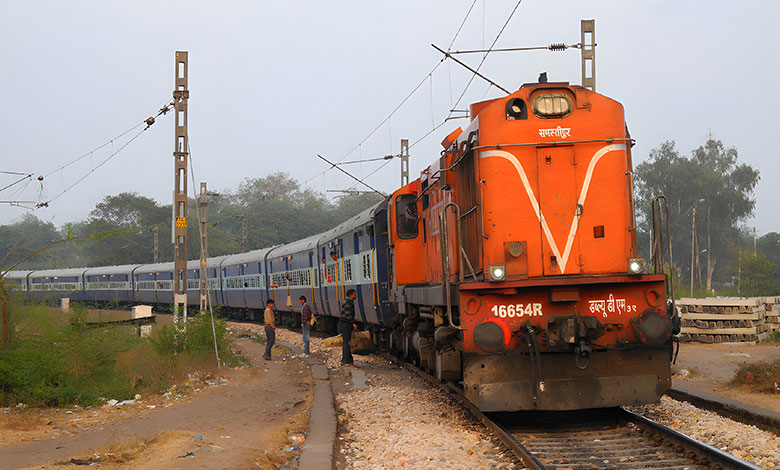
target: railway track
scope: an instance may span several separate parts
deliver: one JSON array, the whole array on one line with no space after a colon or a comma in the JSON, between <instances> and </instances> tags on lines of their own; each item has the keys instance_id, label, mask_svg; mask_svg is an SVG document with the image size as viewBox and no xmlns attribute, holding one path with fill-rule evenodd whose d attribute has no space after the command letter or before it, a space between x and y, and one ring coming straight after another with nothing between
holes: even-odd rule
<instances>
[{"instance_id":1,"label":"railway track","mask_svg":"<svg viewBox=\"0 0 780 470\"><path fill-rule=\"evenodd\" d=\"M551 469L593 470L598 469L656 469L661 470L760 469L755 466L642 416L622 408L605 409L570 412L554 412L495 415L487 418L494 422L498 431L505 436L501 439L511 441L513 450L528 467L536 470Z\"/></svg>"},{"instance_id":2,"label":"railway track","mask_svg":"<svg viewBox=\"0 0 780 470\"><path fill-rule=\"evenodd\" d=\"M485 414L468 401L457 386L440 382L430 375L409 363L400 362L429 382L447 391L495 434L527 468L534 470L618 470L626 469L681 470L761 470L761 468L692 438L643 416L622 408L614 408L560 412L526 412Z\"/></svg>"}]
</instances>

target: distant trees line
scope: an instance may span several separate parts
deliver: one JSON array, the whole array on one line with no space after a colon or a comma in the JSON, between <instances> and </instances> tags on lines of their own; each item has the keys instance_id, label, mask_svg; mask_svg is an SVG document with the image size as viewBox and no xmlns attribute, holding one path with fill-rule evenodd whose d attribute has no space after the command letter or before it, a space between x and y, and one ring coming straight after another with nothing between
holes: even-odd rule
<instances>
[{"instance_id":1,"label":"distant trees line","mask_svg":"<svg viewBox=\"0 0 780 470\"><path fill-rule=\"evenodd\" d=\"M0 269L5 270L35 251L63 239L72 239L31 258L15 269L38 269L148 263L154 260L154 228L158 234L159 262L172 261L171 224L171 204L163 204L137 193L121 193L104 197L94 208L85 220L57 227L52 223L42 221L32 214L28 214L15 224L0 226ZM286 173L275 173L262 178L246 178L235 190L228 190L208 197L208 247L210 257L242 252L243 220L246 213L247 231L247 249L251 250L293 241L331 228L381 200L378 194L347 194L333 202L319 192L301 187L299 182ZM188 253L191 260L200 256L197 209L199 201L191 199L188 208Z\"/></svg>"}]
</instances>

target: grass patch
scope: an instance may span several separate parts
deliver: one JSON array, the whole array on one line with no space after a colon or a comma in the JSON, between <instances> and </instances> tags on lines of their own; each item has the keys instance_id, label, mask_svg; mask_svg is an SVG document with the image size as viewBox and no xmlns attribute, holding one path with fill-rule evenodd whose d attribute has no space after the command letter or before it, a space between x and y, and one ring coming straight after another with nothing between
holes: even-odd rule
<instances>
[{"instance_id":1,"label":"grass patch","mask_svg":"<svg viewBox=\"0 0 780 470\"><path fill-rule=\"evenodd\" d=\"M200 316L190 317L185 331L178 331L172 326L156 327L152 338L138 338L133 326L123 325L92 327L86 323L87 311L83 306L73 306L69 317L42 305L25 305L10 303L9 343L7 348L0 350L0 406L14 406L20 403L33 407L62 407L74 404L89 406L101 403L100 398L130 399L137 393L159 392L180 380L193 370L216 370L211 322ZM221 359L229 364L236 359L230 350L224 321L216 323L217 341Z\"/></svg>"},{"instance_id":2,"label":"grass patch","mask_svg":"<svg viewBox=\"0 0 780 470\"><path fill-rule=\"evenodd\" d=\"M762 342L765 343L780 343L780 330L777 330L772 333L765 338Z\"/></svg>"},{"instance_id":3,"label":"grass patch","mask_svg":"<svg viewBox=\"0 0 780 470\"><path fill-rule=\"evenodd\" d=\"M780 393L780 360L762 362L746 363L741 365L730 383L733 385L747 387L750 391L762 393L770 393L776 395Z\"/></svg>"},{"instance_id":4,"label":"grass patch","mask_svg":"<svg viewBox=\"0 0 780 470\"><path fill-rule=\"evenodd\" d=\"M43 423L46 419L42 416L40 411L36 409L29 409L22 407L15 409L10 409L6 411L0 412L0 429L8 429L21 431L31 429L36 427Z\"/></svg>"}]
</instances>

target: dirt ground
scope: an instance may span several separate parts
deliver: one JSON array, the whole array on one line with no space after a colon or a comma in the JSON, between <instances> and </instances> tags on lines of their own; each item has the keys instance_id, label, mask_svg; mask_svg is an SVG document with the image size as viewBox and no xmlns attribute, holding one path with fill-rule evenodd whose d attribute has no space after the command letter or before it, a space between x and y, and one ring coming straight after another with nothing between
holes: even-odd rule
<instances>
[{"instance_id":1,"label":"dirt ground","mask_svg":"<svg viewBox=\"0 0 780 470\"><path fill-rule=\"evenodd\" d=\"M262 346L247 339L239 339L234 344L254 367L224 370L221 377L209 377L208 384L202 380L189 387L180 387L166 396L142 397L137 403L90 409L62 410L26 410L21 416L14 411L0 415L0 468L22 468L49 469L62 468L54 462L90 463L97 462L104 469L123 468L143 470L160 468L173 469L277 468L288 462L293 463L300 453L289 438L306 430L312 395L311 378L306 365L289 357L289 351L275 347L273 362L263 361Z\"/></svg>"},{"instance_id":2,"label":"dirt ground","mask_svg":"<svg viewBox=\"0 0 780 470\"><path fill-rule=\"evenodd\" d=\"M700 389L723 397L737 400L757 406L780 412L780 394L774 395L750 392L741 387L735 387L728 384L741 364L746 363L780 360L780 344L709 344L689 342L681 343L677 362L673 369L677 372L673 377L673 385L677 382L682 382ZM684 370L693 373L694 377L684 377Z\"/></svg>"}]
</instances>

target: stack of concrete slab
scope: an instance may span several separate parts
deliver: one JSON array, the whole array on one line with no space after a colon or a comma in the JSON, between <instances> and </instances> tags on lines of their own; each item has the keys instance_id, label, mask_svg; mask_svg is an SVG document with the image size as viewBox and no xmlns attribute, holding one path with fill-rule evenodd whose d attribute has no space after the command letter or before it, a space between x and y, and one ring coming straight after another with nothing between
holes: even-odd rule
<instances>
[{"instance_id":1,"label":"stack of concrete slab","mask_svg":"<svg viewBox=\"0 0 780 470\"><path fill-rule=\"evenodd\" d=\"M780 297L764 297L764 303L766 311L766 316L765 320L770 329L770 333L779 330L780 330Z\"/></svg>"},{"instance_id":2,"label":"stack of concrete slab","mask_svg":"<svg viewBox=\"0 0 780 470\"><path fill-rule=\"evenodd\" d=\"M682 329L679 337L680 341L695 341L707 343L740 342L757 342L763 339L780 326L780 322L776 323L767 323L768 312L772 313L775 320L780 313L780 304L778 297L759 297L743 298L716 297L712 298L683 298L676 303L681 308ZM776 304L779 310L773 310Z\"/></svg>"}]
</instances>

